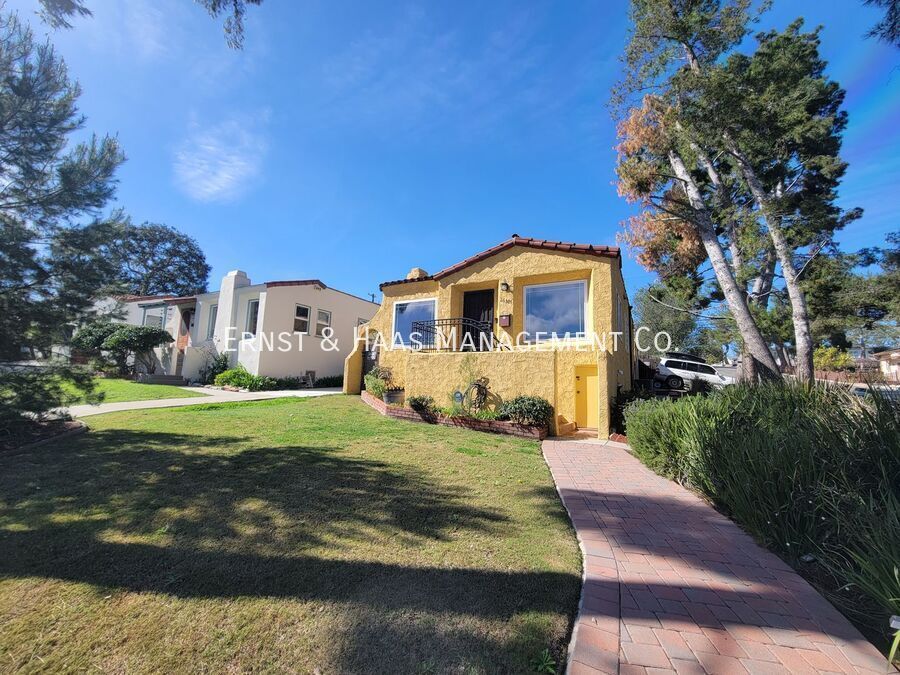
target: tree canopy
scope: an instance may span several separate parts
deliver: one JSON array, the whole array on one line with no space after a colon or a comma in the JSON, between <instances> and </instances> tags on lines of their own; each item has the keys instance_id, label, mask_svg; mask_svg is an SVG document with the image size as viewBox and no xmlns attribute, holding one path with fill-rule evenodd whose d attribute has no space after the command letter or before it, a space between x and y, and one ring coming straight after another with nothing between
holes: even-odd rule
<instances>
[{"instance_id":1,"label":"tree canopy","mask_svg":"<svg viewBox=\"0 0 900 675\"><path fill-rule=\"evenodd\" d=\"M900 0L865 0L866 5L884 8L885 12L884 17L869 31L868 36L877 38L890 44L900 47Z\"/></svg>"},{"instance_id":2,"label":"tree canopy","mask_svg":"<svg viewBox=\"0 0 900 675\"><path fill-rule=\"evenodd\" d=\"M121 213L102 218L100 211L115 191L114 172L125 158L115 138L95 136L82 143L72 143L71 135L84 127L84 119L77 111L78 85L69 80L66 68L49 44L37 42L30 29L13 14L0 16L0 107L4 112L4 124L0 126L0 167L5 183L0 202L0 358L21 358L24 348L49 349L50 345L59 342L64 325L89 309L101 288L113 284L117 271L113 242L121 221Z\"/></svg>"},{"instance_id":3,"label":"tree canopy","mask_svg":"<svg viewBox=\"0 0 900 675\"><path fill-rule=\"evenodd\" d=\"M222 15L226 15L224 23L224 30L226 42L232 48L239 49L243 46L244 30L244 17L248 6L261 4L263 0L194 0L205 8L212 18L217 18ZM41 7L39 14L44 21L53 28L72 28L72 20L80 17L88 17L92 15L88 0L39 0Z\"/></svg>"},{"instance_id":4,"label":"tree canopy","mask_svg":"<svg viewBox=\"0 0 900 675\"><path fill-rule=\"evenodd\" d=\"M774 377L775 365L769 345L781 348L787 338L797 350L797 376L811 380L813 337L801 277L805 263L844 225L861 214L858 210L844 211L836 205L837 188L846 167L839 154L846 116L842 109L843 90L825 75L825 64L819 55L818 31L804 32L800 20L781 30L756 35L757 48L748 55L736 50L755 18L749 0L631 0L633 27L624 58L626 75L613 94L619 113L619 193L642 206L642 211L627 222L623 239L637 251L638 261L664 278L695 275L707 259L743 347L762 373ZM794 335L783 334L785 317ZM772 286L779 275L784 280L780 289Z\"/></svg>"},{"instance_id":5,"label":"tree canopy","mask_svg":"<svg viewBox=\"0 0 900 675\"><path fill-rule=\"evenodd\" d=\"M136 295L170 295L183 296L206 292L210 268L201 249L195 239L167 225L152 223L133 225L129 223L122 227L121 244L117 252L120 262L119 279L123 285L122 291Z\"/></svg>"}]
</instances>

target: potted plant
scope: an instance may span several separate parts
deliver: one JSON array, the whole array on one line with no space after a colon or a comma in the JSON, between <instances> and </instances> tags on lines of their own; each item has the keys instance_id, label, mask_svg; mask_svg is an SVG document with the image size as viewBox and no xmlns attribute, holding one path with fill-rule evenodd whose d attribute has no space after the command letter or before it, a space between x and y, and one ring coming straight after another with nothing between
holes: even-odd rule
<instances>
[{"instance_id":1,"label":"potted plant","mask_svg":"<svg viewBox=\"0 0 900 675\"><path fill-rule=\"evenodd\" d=\"M402 387L394 386L389 386L384 389L382 397L385 403L391 405L402 405L404 400L404 390Z\"/></svg>"}]
</instances>

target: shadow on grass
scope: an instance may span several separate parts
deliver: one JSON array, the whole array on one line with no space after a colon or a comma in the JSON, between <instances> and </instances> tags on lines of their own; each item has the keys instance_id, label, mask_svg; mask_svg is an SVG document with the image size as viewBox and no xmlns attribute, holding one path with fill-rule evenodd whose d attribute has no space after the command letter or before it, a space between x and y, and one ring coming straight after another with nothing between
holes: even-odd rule
<instances>
[{"instance_id":1,"label":"shadow on grass","mask_svg":"<svg viewBox=\"0 0 900 675\"><path fill-rule=\"evenodd\" d=\"M476 506L469 488L435 481L429 473L412 466L350 456L333 447L247 447L251 440L242 436L210 436L144 431L96 431L64 446L40 448L27 455L8 458L0 482L0 579L35 577L87 583L104 589L160 593L184 599L280 598L341 603L348 616L358 615L357 628L344 635L336 659L345 673L395 660L400 670L434 663L440 671L466 662L482 669L516 670L561 630L537 632L523 643L485 628L484 621L507 622L526 614L545 613L564 621L577 605L578 575L564 573L463 569L466 532L502 535L510 526L503 510ZM377 561L386 550L452 539L460 541L447 568ZM386 643L393 652L389 658L378 652Z\"/></svg>"},{"instance_id":2,"label":"shadow on grass","mask_svg":"<svg viewBox=\"0 0 900 675\"><path fill-rule=\"evenodd\" d=\"M125 534L171 533L182 544L217 543L233 538L243 544L290 545L293 550L322 543L328 534L349 538L371 537L373 532L405 537L444 540L455 530L497 531L506 519L502 511L471 506L467 488L438 484L417 468L339 454L334 447L272 447L246 448L247 438L230 436L197 437L183 434L113 430L93 432L64 450L58 448L40 449L28 456L9 458L0 483L10 522L32 529L52 522L60 510L73 514L90 513L87 530L114 529ZM191 445L202 439L204 446L236 451L230 454L192 451Z\"/></svg>"}]
</instances>

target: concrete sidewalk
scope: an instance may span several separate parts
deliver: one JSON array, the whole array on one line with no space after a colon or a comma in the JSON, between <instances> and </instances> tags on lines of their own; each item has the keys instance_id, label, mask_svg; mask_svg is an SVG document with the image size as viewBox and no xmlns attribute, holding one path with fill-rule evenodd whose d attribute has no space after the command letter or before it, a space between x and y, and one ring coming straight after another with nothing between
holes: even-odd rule
<instances>
[{"instance_id":1,"label":"concrete sidewalk","mask_svg":"<svg viewBox=\"0 0 900 675\"><path fill-rule=\"evenodd\" d=\"M276 398L295 397L300 398L315 397L342 393L340 388L331 388L296 390L249 392L233 392L222 390L205 389L196 387L181 387L187 391L207 393L210 395L185 398L176 398L110 403L104 403L97 405L76 405L63 410L76 419L111 412L177 407L204 404L264 400Z\"/></svg>"},{"instance_id":2,"label":"concrete sidewalk","mask_svg":"<svg viewBox=\"0 0 900 675\"><path fill-rule=\"evenodd\" d=\"M543 452L578 537L585 563L581 604L569 651L568 673L655 673L889 673L887 661L840 613L790 567L691 491L650 471L619 444L552 440L543 441Z\"/></svg>"}]
</instances>

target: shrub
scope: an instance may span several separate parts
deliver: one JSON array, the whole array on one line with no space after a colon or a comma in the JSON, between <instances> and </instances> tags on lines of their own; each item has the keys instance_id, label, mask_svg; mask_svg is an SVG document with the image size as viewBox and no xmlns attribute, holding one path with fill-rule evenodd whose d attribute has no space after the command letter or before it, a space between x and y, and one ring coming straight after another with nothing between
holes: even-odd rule
<instances>
[{"instance_id":1,"label":"shrub","mask_svg":"<svg viewBox=\"0 0 900 675\"><path fill-rule=\"evenodd\" d=\"M112 353L117 363L124 362L129 355L133 355L135 362L143 365L147 373L154 373L156 364L152 351L157 347L174 341L171 335L163 328L148 326L122 325L105 338L101 346L103 350Z\"/></svg>"},{"instance_id":2,"label":"shrub","mask_svg":"<svg viewBox=\"0 0 900 675\"><path fill-rule=\"evenodd\" d=\"M204 384L214 384L217 376L228 370L229 362L228 355L224 353L218 354L208 354L205 366L199 370L199 375L200 381Z\"/></svg>"},{"instance_id":3,"label":"shrub","mask_svg":"<svg viewBox=\"0 0 900 675\"><path fill-rule=\"evenodd\" d=\"M63 407L79 402L96 403L102 402L103 394L96 392L92 374L86 370L67 366L56 366L39 369L19 370L0 370L0 442L4 442L8 437L15 436L18 430L43 419L46 413L54 408Z\"/></svg>"},{"instance_id":4,"label":"shrub","mask_svg":"<svg viewBox=\"0 0 900 675\"><path fill-rule=\"evenodd\" d=\"M123 324L113 322L108 319L97 319L80 327L71 340L71 346L80 351L92 356L98 356L101 352L103 342Z\"/></svg>"},{"instance_id":5,"label":"shrub","mask_svg":"<svg viewBox=\"0 0 900 675\"><path fill-rule=\"evenodd\" d=\"M612 405L611 424L612 431L622 434L626 434L626 426L624 413L626 408L633 402L637 400L644 400L653 398L653 392L645 389L633 389L628 391L618 391L616 398Z\"/></svg>"},{"instance_id":6,"label":"shrub","mask_svg":"<svg viewBox=\"0 0 900 675\"><path fill-rule=\"evenodd\" d=\"M241 364L236 367L225 371L216 376L215 383L218 386L231 386L252 391L263 391L274 390L278 388L276 380L270 377L254 375L248 372Z\"/></svg>"},{"instance_id":7,"label":"shrub","mask_svg":"<svg viewBox=\"0 0 900 675\"><path fill-rule=\"evenodd\" d=\"M544 427L549 427L553 414L553 409L550 403L541 397L529 396L518 396L508 401L504 402L497 408L498 418L507 419L520 424Z\"/></svg>"},{"instance_id":8,"label":"shrub","mask_svg":"<svg viewBox=\"0 0 900 675\"><path fill-rule=\"evenodd\" d=\"M408 399L407 402L410 408L420 413L424 414L433 413L436 409L436 405L433 397L425 395L418 396L413 396Z\"/></svg>"},{"instance_id":9,"label":"shrub","mask_svg":"<svg viewBox=\"0 0 900 675\"><path fill-rule=\"evenodd\" d=\"M471 417L470 413L459 403L453 402L448 407L439 409L439 412L447 417L454 418L467 418Z\"/></svg>"},{"instance_id":10,"label":"shrub","mask_svg":"<svg viewBox=\"0 0 900 675\"><path fill-rule=\"evenodd\" d=\"M122 323L115 323L108 319L101 318L86 324L80 328L71 340L71 345L74 349L92 357L92 367L97 370L107 370L107 365L102 355L104 342L121 327ZM123 375L128 373L127 358L127 352L118 351L112 353L118 374Z\"/></svg>"},{"instance_id":11,"label":"shrub","mask_svg":"<svg viewBox=\"0 0 900 675\"><path fill-rule=\"evenodd\" d=\"M900 581L895 568L900 556L900 406L874 391L871 399L859 400L843 388L786 384L730 386L707 397L684 397L676 401L645 401L626 408L629 441L636 455L654 470L697 488L765 544L793 563L809 552L817 561L801 569L851 617L877 631L885 631L887 615L900 613Z\"/></svg>"},{"instance_id":12,"label":"shrub","mask_svg":"<svg viewBox=\"0 0 900 675\"><path fill-rule=\"evenodd\" d=\"M836 347L820 347L815 348L813 356L815 370L837 371L850 369L854 366L854 362L850 354Z\"/></svg>"},{"instance_id":13,"label":"shrub","mask_svg":"<svg viewBox=\"0 0 900 675\"><path fill-rule=\"evenodd\" d=\"M343 387L343 375L334 375L332 376L327 376L315 379L315 387Z\"/></svg>"},{"instance_id":14,"label":"shrub","mask_svg":"<svg viewBox=\"0 0 900 675\"><path fill-rule=\"evenodd\" d=\"M364 382L366 391L377 398L382 398L384 392L390 385L390 371L384 367L375 366L369 373L364 376Z\"/></svg>"},{"instance_id":15,"label":"shrub","mask_svg":"<svg viewBox=\"0 0 900 675\"><path fill-rule=\"evenodd\" d=\"M287 376L285 377L275 378L276 386L275 388L281 390L294 390L302 388L303 383L300 377L292 376Z\"/></svg>"}]
</instances>

